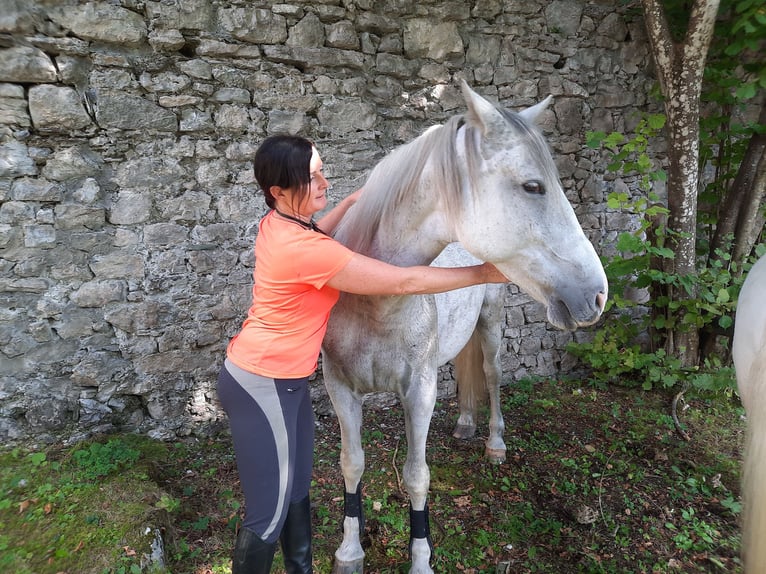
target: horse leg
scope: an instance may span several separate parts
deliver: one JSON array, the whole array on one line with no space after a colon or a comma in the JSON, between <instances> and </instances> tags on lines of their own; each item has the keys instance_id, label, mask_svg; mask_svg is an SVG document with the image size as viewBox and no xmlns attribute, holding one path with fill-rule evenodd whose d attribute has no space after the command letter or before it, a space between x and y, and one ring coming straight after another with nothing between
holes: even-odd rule
<instances>
[{"instance_id":1,"label":"horse leg","mask_svg":"<svg viewBox=\"0 0 766 574\"><path fill-rule=\"evenodd\" d=\"M477 326L477 331L480 335L483 362L482 366L490 405L489 433L486 443L486 455L489 460L498 464L505 461L507 448L503 437L505 428L500 399L500 385L502 377L502 370L500 362L500 352L502 344L502 333L501 326L503 310L502 301L504 290L502 286L488 286Z\"/></svg>"},{"instance_id":2,"label":"horse leg","mask_svg":"<svg viewBox=\"0 0 766 574\"><path fill-rule=\"evenodd\" d=\"M487 389L489 397L490 407L489 434L486 442L485 451L487 458L491 461L499 464L505 462L507 449L503 436L504 434L504 422L501 408L500 393L500 387L501 369L499 365L499 359L496 354L493 356L487 352L484 361L485 375L487 378Z\"/></svg>"},{"instance_id":3,"label":"horse leg","mask_svg":"<svg viewBox=\"0 0 766 574\"><path fill-rule=\"evenodd\" d=\"M364 551L361 544L364 526L364 520L361 496L361 479L364 469L364 454L361 441L362 402L349 388L341 384L327 384L327 389L339 421L341 437L341 453L340 457L341 469L344 479L344 506L343 539L335 554L335 559L332 574L362 574L363 570Z\"/></svg>"},{"instance_id":4,"label":"horse leg","mask_svg":"<svg viewBox=\"0 0 766 574\"><path fill-rule=\"evenodd\" d=\"M401 399L404 412L408 449L402 477L405 488L410 498L410 541L409 546L411 562L410 574L433 574L430 564L433 546L430 534L427 500L430 483L430 471L426 462L426 441L436 399L436 370L434 369L413 384L408 393Z\"/></svg>"},{"instance_id":5,"label":"horse leg","mask_svg":"<svg viewBox=\"0 0 766 574\"><path fill-rule=\"evenodd\" d=\"M488 287L478 322L468 342L454 360L460 410L460 415L453 433L454 438L464 439L473 437L476 429L475 421L477 405L481 403L486 392L489 397L490 409L489 432L485 448L486 457L492 462L501 463L505 461L507 449L503 439L504 427L500 398L500 385L502 374L499 357L502 340L502 335L500 325L502 309L501 301L502 291Z\"/></svg>"},{"instance_id":6,"label":"horse leg","mask_svg":"<svg viewBox=\"0 0 766 574\"><path fill-rule=\"evenodd\" d=\"M484 380L483 373L477 370L478 362L480 358L481 348L474 329L469 340L453 361L459 409L459 417L453 430L453 437L462 440L466 440L474 437L476 430L476 415L477 405L481 400L479 393L484 391Z\"/></svg>"}]
</instances>

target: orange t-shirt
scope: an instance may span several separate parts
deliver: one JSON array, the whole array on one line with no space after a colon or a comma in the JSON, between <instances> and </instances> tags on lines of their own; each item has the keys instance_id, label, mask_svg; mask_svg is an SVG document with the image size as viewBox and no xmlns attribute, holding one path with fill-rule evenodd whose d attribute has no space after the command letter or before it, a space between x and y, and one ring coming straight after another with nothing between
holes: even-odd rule
<instances>
[{"instance_id":1,"label":"orange t-shirt","mask_svg":"<svg viewBox=\"0 0 766 574\"><path fill-rule=\"evenodd\" d=\"M255 244L255 260L253 301L241 330L231 341L227 349L227 357L237 366L249 372L272 378L301 378L311 375L316 368L322 340L325 333L330 312L339 297L339 291L325 285L350 260L354 253L332 238L285 219L271 211L261 220Z\"/></svg>"}]
</instances>

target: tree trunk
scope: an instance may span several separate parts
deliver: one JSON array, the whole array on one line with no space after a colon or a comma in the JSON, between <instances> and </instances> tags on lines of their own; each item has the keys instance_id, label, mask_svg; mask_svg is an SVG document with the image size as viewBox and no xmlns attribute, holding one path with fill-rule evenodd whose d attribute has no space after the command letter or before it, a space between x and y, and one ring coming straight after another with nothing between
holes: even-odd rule
<instances>
[{"instance_id":1,"label":"tree trunk","mask_svg":"<svg viewBox=\"0 0 766 574\"><path fill-rule=\"evenodd\" d=\"M668 195L669 224L673 233L671 247L675 250L671 273L686 278L696 276L696 229L699 153L699 119L700 97L705 62L712 35L720 0L694 0L683 44L674 44L660 0L642 0L649 40L662 92L665 99L669 142ZM666 344L668 353L679 357L684 368L698 365L699 333L695 328L677 328ZM696 292L688 293L683 287L677 286L671 289L671 300L677 302L695 298ZM684 320L682 315L675 317L679 325Z\"/></svg>"},{"instance_id":2,"label":"tree trunk","mask_svg":"<svg viewBox=\"0 0 766 574\"><path fill-rule=\"evenodd\" d=\"M715 249L726 250L727 237L734 236L734 243L732 257L740 274L742 261L749 255L760 233L764 223L760 210L766 191L766 133L754 133L751 138L743 160L733 182L728 190L721 210L712 245L712 256L716 258ZM761 107L758 123L766 126L766 100Z\"/></svg>"}]
</instances>

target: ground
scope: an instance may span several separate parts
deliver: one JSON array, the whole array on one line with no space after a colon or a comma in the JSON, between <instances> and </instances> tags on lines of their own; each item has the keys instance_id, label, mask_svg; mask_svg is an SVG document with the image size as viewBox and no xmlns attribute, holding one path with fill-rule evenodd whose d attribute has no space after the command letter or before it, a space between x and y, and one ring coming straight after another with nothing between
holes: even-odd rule
<instances>
[{"instance_id":1,"label":"ground","mask_svg":"<svg viewBox=\"0 0 766 574\"><path fill-rule=\"evenodd\" d=\"M670 413L675 392L595 385L587 381L550 379L509 384L502 388L508 455L504 464L489 463L484 456L485 421L474 439L461 442L450 435L458 413L454 400L438 401L431 425L427 452L431 475L429 502L434 549L432 564L436 573L541 573L739 572L739 477L744 424L743 411L736 396L686 394L678 408L678 427ZM138 435L110 435L69 447L15 448L0 452L0 571L18 574L230 574L230 553L243 506L230 438L224 433L212 438L192 438L164 444ZM408 499L399 480L407 449L401 410L397 405L386 409L366 407L363 434L366 456L364 487L366 574L408 572ZM343 503L338 420L331 415L317 417L315 470L313 488L314 570L319 574L331 573L333 553L340 542ZM164 569L147 567L151 541L161 533L168 559ZM277 554L275 572L281 572L281 557Z\"/></svg>"},{"instance_id":2,"label":"ground","mask_svg":"<svg viewBox=\"0 0 766 574\"><path fill-rule=\"evenodd\" d=\"M459 441L450 437L458 407L450 399L437 403L429 437L428 458L431 472L430 509L435 552L433 563L435 572L739 572L739 464L744 423L737 399L724 396L687 396L679 411L680 430L671 418L672 393L614 387L583 387L576 381L549 380L508 385L503 390L508 456L504 465L489 464L483 456L484 426L474 440ZM401 410L397 407L365 410L364 434L367 467L364 475L366 574L407 572L408 500L399 480L406 452ZM219 462L205 462L198 472L165 480L164 487L182 500L175 533L191 547L172 567L173 573L227 572L225 562L233 540L239 497L236 474L226 437L209 442ZM330 572L333 552L341 539L342 480L339 468L339 432L335 417L318 418L314 493L315 572ZM202 515L212 517L195 535L194 523ZM221 516L220 507L230 510Z\"/></svg>"}]
</instances>

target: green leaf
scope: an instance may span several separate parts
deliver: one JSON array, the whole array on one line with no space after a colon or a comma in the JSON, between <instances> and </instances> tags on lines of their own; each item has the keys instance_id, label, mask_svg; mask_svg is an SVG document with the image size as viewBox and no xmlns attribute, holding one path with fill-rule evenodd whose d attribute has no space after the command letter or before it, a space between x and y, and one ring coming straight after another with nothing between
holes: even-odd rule
<instances>
[{"instance_id":1,"label":"green leaf","mask_svg":"<svg viewBox=\"0 0 766 574\"><path fill-rule=\"evenodd\" d=\"M43 452L36 452L29 455L29 459L33 466L37 467L43 464L46 460L46 454Z\"/></svg>"},{"instance_id":2,"label":"green leaf","mask_svg":"<svg viewBox=\"0 0 766 574\"><path fill-rule=\"evenodd\" d=\"M642 253L644 250L644 241L638 237L630 233L621 233L618 238L616 246L617 250L622 252L637 253Z\"/></svg>"},{"instance_id":3,"label":"green leaf","mask_svg":"<svg viewBox=\"0 0 766 574\"><path fill-rule=\"evenodd\" d=\"M622 202L618 199L620 198L613 197L609 197L607 200L607 206L611 209L620 209L622 206Z\"/></svg>"},{"instance_id":4,"label":"green leaf","mask_svg":"<svg viewBox=\"0 0 766 574\"><path fill-rule=\"evenodd\" d=\"M662 129L665 125L666 121L666 116L663 114L650 114L647 119L649 127L654 130L658 130Z\"/></svg>"},{"instance_id":5,"label":"green leaf","mask_svg":"<svg viewBox=\"0 0 766 574\"><path fill-rule=\"evenodd\" d=\"M601 143L606 136L606 133L602 131L590 131L586 133L586 145L591 148L595 149L600 147Z\"/></svg>"},{"instance_id":6,"label":"green leaf","mask_svg":"<svg viewBox=\"0 0 766 574\"><path fill-rule=\"evenodd\" d=\"M753 98L757 92L756 85L753 83L748 83L741 86L737 89L735 93L737 98L741 100L745 100Z\"/></svg>"}]
</instances>

